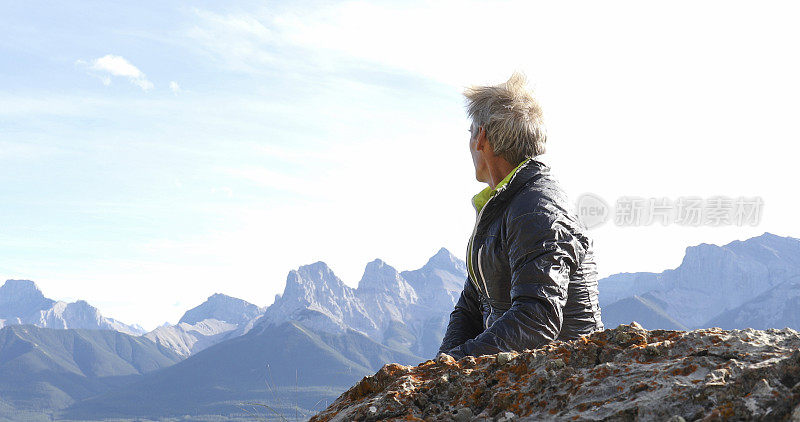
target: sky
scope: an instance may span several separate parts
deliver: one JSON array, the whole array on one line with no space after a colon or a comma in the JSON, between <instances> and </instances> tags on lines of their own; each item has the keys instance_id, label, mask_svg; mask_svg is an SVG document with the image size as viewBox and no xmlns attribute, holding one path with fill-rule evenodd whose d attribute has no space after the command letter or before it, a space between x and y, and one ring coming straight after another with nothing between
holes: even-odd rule
<instances>
[{"instance_id":1,"label":"sky","mask_svg":"<svg viewBox=\"0 0 800 422\"><path fill-rule=\"evenodd\" d=\"M800 238L796 189L800 102L797 7L790 2L413 2L224 2L196 1L0 2L0 279L33 279L49 298L71 301L84 298L107 316L150 329L165 322L175 323L183 313L218 291L265 307L281 292L290 269L324 260L347 285L356 286L367 262L379 257L399 270L418 269L442 246L463 259L475 217L469 198L485 186L474 180L462 92L466 86L504 82L514 71L524 71L544 110L552 171L572 199L589 193L614 206L620 198L757 197L764 204L754 225L615 224L614 218L591 231L601 277L620 272L658 271L679 266L686 247L702 243L723 244L768 232Z\"/></svg>"}]
</instances>

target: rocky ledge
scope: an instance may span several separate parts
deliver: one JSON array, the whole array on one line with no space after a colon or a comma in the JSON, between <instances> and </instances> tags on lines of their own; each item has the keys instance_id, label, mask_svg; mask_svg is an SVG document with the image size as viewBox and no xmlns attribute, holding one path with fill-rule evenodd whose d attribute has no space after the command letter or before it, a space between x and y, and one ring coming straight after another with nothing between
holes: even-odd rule
<instances>
[{"instance_id":1,"label":"rocky ledge","mask_svg":"<svg viewBox=\"0 0 800 422\"><path fill-rule=\"evenodd\" d=\"M645 330L636 322L566 342L555 342L540 349L455 360L446 356L411 367L389 363L373 376L366 377L341 396L328 408L314 417L311 421L366 421L392 419L413 420L485 420L498 421L521 420L693 421L742 420L777 420L800 421L800 333L791 329L773 330L737 330L705 329L690 331Z\"/></svg>"}]
</instances>

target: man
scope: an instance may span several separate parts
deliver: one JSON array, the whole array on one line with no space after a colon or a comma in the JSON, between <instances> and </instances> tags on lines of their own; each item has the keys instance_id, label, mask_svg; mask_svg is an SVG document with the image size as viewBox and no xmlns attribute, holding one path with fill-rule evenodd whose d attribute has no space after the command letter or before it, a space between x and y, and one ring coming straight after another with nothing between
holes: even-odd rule
<instances>
[{"instance_id":1,"label":"man","mask_svg":"<svg viewBox=\"0 0 800 422\"><path fill-rule=\"evenodd\" d=\"M505 83L494 86L473 87L465 91L468 113L472 121L469 146L477 180L490 185L472 198L477 214L475 226L467 248L468 279L453 311L439 352L456 358L538 348L556 339L571 339L603 329L598 301L598 291L592 242L561 189L540 156L545 152L546 136L540 107L525 83L524 75L516 73Z\"/></svg>"}]
</instances>

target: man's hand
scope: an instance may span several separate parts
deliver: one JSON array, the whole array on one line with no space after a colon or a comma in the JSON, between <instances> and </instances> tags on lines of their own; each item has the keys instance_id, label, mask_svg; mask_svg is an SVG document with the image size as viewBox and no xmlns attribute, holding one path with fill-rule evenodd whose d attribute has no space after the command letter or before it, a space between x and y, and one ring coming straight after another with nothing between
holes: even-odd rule
<instances>
[{"instance_id":1,"label":"man's hand","mask_svg":"<svg viewBox=\"0 0 800 422\"><path fill-rule=\"evenodd\" d=\"M483 329L483 319L478 298L478 294L473 282L468 277L465 281L464 287L458 301L450 315L450 319L442 342L439 351L450 355L457 359L459 359L465 355L459 347L466 341L475 337L481 333Z\"/></svg>"}]
</instances>

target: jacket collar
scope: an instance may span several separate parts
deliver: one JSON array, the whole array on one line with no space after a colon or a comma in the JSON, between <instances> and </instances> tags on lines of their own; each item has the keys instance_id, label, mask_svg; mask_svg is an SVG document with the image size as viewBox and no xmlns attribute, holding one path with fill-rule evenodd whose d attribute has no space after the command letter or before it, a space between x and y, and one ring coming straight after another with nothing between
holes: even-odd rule
<instances>
[{"instance_id":1,"label":"jacket collar","mask_svg":"<svg viewBox=\"0 0 800 422\"><path fill-rule=\"evenodd\" d=\"M515 168L502 180L497 185L494 189L488 186L472 197L472 204L478 214L489 200L494 196L507 191L509 196L515 192L536 173L541 169L549 170L548 157L540 156L530 157L526 159Z\"/></svg>"}]
</instances>

